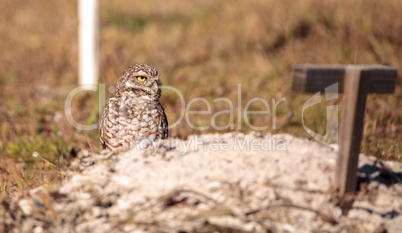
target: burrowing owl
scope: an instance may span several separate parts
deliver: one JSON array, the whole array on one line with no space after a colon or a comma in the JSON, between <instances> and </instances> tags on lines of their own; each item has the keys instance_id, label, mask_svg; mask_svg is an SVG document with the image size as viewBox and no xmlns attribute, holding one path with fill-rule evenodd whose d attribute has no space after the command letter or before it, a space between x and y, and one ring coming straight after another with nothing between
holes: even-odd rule
<instances>
[{"instance_id":1,"label":"burrowing owl","mask_svg":"<svg viewBox=\"0 0 402 233\"><path fill-rule=\"evenodd\" d=\"M168 138L168 122L162 106L159 101L161 94L161 84L158 72L155 68L144 64L136 64L126 69L118 80L117 83L115 96L110 98L105 108L100 124L100 139L104 149L115 150L120 148L134 145L144 139L154 140L158 138L163 139Z\"/></svg>"}]
</instances>

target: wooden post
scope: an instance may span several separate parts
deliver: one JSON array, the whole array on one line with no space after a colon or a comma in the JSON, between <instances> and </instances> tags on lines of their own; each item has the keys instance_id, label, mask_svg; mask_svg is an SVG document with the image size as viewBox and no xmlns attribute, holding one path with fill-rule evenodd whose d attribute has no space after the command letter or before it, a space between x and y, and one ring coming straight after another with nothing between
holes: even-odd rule
<instances>
[{"instance_id":1,"label":"wooden post","mask_svg":"<svg viewBox=\"0 0 402 233\"><path fill-rule=\"evenodd\" d=\"M98 81L99 66L98 62L99 58L98 18L98 0L79 0L79 85L97 85Z\"/></svg>"},{"instance_id":2,"label":"wooden post","mask_svg":"<svg viewBox=\"0 0 402 233\"><path fill-rule=\"evenodd\" d=\"M366 99L368 93L394 93L397 71L394 67L373 65L351 65L347 66L339 65L301 65L294 68L293 73L292 90L297 92L306 93L324 92L325 88L335 83L339 83L339 92L344 92L342 115L340 130L339 151L336 167L336 181L339 187L340 193L356 193L357 177L356 175L357 171L358 159L363 131L363 124Z\"/></svg>"},{"instance_id":3,"label":"wooden post","mask_svg":"<svg viewBox=\"0 0 402 233\"><path fill-rule=\"evenodd\" d=\"M342 115L342 123L340 127L339 154L337 159L336 172L336 181L340 188L340 192L344 193L348 192L353 193L356 191L357 177L356 177L358 161L362 136L364 115L366 101L366 97L368 93L369 77L363 77L361 70L357 67L351 66L346 69L344 83L344 93Z\"/></svg>"}]
</instances>

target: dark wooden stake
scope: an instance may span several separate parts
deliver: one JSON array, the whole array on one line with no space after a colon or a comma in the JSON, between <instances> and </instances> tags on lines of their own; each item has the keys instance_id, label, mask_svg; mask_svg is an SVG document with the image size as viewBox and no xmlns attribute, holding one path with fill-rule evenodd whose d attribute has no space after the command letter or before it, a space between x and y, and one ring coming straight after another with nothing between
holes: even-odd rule
<instances>
[{"instance_id":1,"label":"dark wooden stake","mask_svg":"<svg viewBox=\"0 0 402 233\"><path fill-rule=\"evenodd\" d=\"M358 159L363 131L364 113L367 95L369 93L394 93L395 85L397 75L397 71L395 67L372 65L351 65L347 66L341 65L301 65L294 68L293 73L292 90L297 92L308 93L322 92L324 95L325 88L335 83L339 83L339 92L344 92L341 124L340 129L339 152L336 167L336 181L339 187L340 193L356 193L357 183L357 173Z\"/></svg>"},{"instance_id":2,"label":"dark wooden stake","mask_svg":"<svg viewBox=\"0 0 402 233\"><path fill-rule=\"evenodd\" d=\"M369 78L363 76L360 69L352 66L346 69L344 84L344 91L342 115L340 129L339 150L339 154L337 158L336 173L336 181L340 188L340 192L344 193L348 192L352 193L356 191L357 180L356 176L362 136L363 131L364 113L366 102L366 97L368 93L369 82Z\"/></svg>"}]
</instances>

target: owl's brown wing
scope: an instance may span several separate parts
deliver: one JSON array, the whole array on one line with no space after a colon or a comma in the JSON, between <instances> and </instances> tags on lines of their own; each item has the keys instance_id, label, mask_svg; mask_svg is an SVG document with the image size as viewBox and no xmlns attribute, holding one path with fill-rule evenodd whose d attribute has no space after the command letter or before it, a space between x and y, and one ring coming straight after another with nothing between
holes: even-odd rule
<instances>
[{"instance_id":1,"label":"owl's brown wing","mask_svg":"<svg viewBox=\"0 0 402 233\"><path fill-rule=\"evenodd\" d=\"M157 110L159 118L159 126L158 133L160 138L163 139L167 139L168 137L168 123L166 115L164 111L164 109L160 103L158 103L157 108Z\"/></svg>"}]
</instances>

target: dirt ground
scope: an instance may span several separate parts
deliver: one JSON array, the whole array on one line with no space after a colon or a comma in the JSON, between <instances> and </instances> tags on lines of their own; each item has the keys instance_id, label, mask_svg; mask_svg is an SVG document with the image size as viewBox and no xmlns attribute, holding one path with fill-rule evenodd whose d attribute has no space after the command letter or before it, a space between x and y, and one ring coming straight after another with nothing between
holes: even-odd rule
<instances>
[{"instance_id":1,"label":"dirt ground","mask_svg":"<svg viewBox=\"0 0 402 233\"><path fill-rule=\"evenodd\" d=\"M72 169L62 186L53 190L43 185L9 201L3 200L0 209L0 231L31 232L109 232L113 231L126 232L349 232L402 232L402 164L397 162L383 162L372 157L360 155L359 172L359 190L357 195L339 195L334 187L334 167L337 153L329 147L285 134L276 135L229 133L224 135L212 134L189 137L186 141L180 140L158 141L153 144L144 143L130 151L118 154L104 151L99 154L83 151L73 163Z\"/></svg>"}]
</instances>

